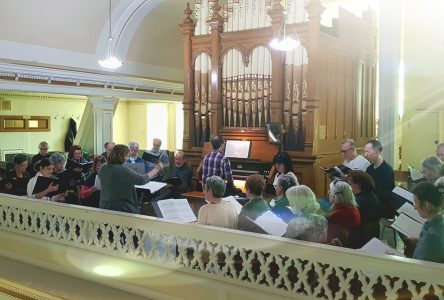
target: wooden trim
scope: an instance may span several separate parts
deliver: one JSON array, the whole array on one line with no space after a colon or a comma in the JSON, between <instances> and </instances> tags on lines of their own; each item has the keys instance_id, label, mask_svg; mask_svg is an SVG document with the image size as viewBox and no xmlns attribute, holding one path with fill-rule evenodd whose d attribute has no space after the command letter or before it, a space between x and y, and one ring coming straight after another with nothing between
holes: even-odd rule
<instances>
[{"instance_id":1,"label":"wooden trim","mask_svg":"<svg viewBox=\"0 0 444 300\"><path fill-rule=\"evenodd\" d=\"M32 116L18 115L14 116L10 115L4 115L0 117L0 132L46 132L51 130L51 116ZM23 121L23 127L14 127L16 126L8 127L5 125L7 121ZM37 127L31 126L31 121L37 121Z\"/></svg>"}]
</instances>

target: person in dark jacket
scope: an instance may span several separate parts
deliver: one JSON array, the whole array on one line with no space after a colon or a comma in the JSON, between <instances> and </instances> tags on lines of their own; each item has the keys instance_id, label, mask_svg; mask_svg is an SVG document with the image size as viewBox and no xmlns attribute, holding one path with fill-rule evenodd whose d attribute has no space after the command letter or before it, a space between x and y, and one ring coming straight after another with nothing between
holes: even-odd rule
<instances>
[{"instance_id":1,"label":"person in dark jacket","mask_svg":"<svg viewBox=\"0 0 444 300\"><path fill-rule=\"evenodd\" d=\"M0 188L2 192L9 194L20 196L27 196L27 187L30 177L26 170L28 166L28 159L26 155L22 154L15 155L13 160L14 164L14 168L9 171L6 176L1 182L1 186Z\"/></svg>"},{"instance_id":2,"label":"person in dark jacket","mask_svg":"<svg viewBox=\"0 0 444 300\"><path fill-rule=\"evenodd\" d=\"M27 171L30 177L33 177L36 173L35 169L34 169L36 162L37 162L44 158L48 158L49 160L50 154L48 153L49 147L49 146L47 142L45 141L41 141L38 146L39 152L31 158L30 164L29 162L26 172Z\"/></svg>"},{"instance_id":3,"label":"person in dark jacket","mask_svg":"<svg viewBox=\"0 0 444 300\"><path fill-rule=\"evenodd\" d=\"M379 223L382 213L380 210L380 202L375 193L375 185L372 177L363 171L353 170L348 173L348 182L355 197L361 217L361 224L359 229L361 242L362 246L373 237L379 237L380 230Z\"/></svg>"}]
</instances>

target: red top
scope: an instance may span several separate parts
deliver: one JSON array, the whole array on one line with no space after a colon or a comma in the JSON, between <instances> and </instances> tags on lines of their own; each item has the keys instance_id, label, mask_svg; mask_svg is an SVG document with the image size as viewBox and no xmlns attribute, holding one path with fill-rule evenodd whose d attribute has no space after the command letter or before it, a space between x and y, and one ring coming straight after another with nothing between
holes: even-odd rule
<instances>
[{"instance_id":1,"label":"red top","mask_svg":"<svg viewBox=\"0 0 444 300\"><path fill-rule=\"evenodd\" d=\"M334 204L333 209L327 214L326 218L330 224L331 223L335 224L340 225L348 229L352 229L356 228L360 225L361 221L361 217L358 208L348 204Z\"/></svg>"}]
</instances>

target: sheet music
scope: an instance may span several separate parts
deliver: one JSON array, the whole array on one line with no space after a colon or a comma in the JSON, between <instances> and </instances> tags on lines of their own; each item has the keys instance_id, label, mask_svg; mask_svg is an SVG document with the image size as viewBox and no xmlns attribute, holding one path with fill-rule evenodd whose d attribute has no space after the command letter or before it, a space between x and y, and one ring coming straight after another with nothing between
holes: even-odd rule
<instances>
[{"instance_id":1,"label":"sheet music","mask_svg":"<svg viewBox=\"0 0 444 300\"><path fill-rule=\"evenodd\" d=\"M254 222L266 232L271 235L278 236L282 236L286 232L287 224L281 219L277 216L271 211L267 211L254 220Z\"/></svg>"},{"instance_id":2,"label":"sheet music","mask_svg":"<svg viewBox=\"0 0 444 300\"><path fill-rule=\"evenodd\" d=\"M100 179L98 175L96 175L94 184L94 188L95 186L97 190L101 190L102 188Z\"/></svg>"},{"instance_id":3,"label":"sheet music","mask_svg":"<svg viewBox=\"0 0 444 300\"><path fill-rule=\"evenodd\" d=\"M422 218L419 214L414 208L411 204L406 202L397 210L399 214L404 214L423 224L427 221L426 219Z\"/></svg>"},{"instance_id":4,"label":"sheet music","mask_svg":"<svg viewBox=\"0 0 444 300\"><path fill-rule=\"evenodd\" d=\"M391 225L391 227L392 227L401 233L411 238L419 238L423 225L404 214L400 214Z\"/></svg>"},{"instance_id":5,"label":"sheet music","mask_svg":"<svg viewBox=\"0 0 444 300\"><path fill-rule=\"evenodd\" d=\"M398 186L397 186L391 191L394 193L402 197L412 204L414 203L414 198L412 193Z\"/></svg>"},{"instance_id":6,"label":"sheet music","mask_svg":"<svg viewBox=\"0 0 444 300\"><path fill-rule=\"evenodd\" d=\"M250 141L232 140L227 140L226 143L225 151L225 155L226 157L239 158L248 158L249 156L250 145Z\"/></svg>"},{"instance_id":7,"label":"sheet music","mask_svg":"<svg viewBox=\"0 0 444 300\"><path fill-rule=\"evenodd\" d=\"M408 165L408 169L410 177L413 180L411 181L416 181L423 178L424 177L422 173L418 170L410 165Z\"/></svg>"},{"instance_id":8,"label":"sheet music","mask_svg":"<svg viewBox=\"0 0 444 300\"><path fill-rule=\"evenodd\" d=\"M154 193L158 191L162 188L168 184L161 182L151 181L143 185L135 185L136 189L137 188L143 189L150 190L151 193Z\"/></svg>"},{"instance_id":9,"label":"sheet music","mask_svg":"<svg viewBox=\"0 0 444 300\"><path fill-rule=\"evenodd\" d=\"M405 256L404 254L389 246L380 240L374 237L362 247L359 250L359 251L378 254L382 254L393 255L402 257L406 257Z\"/></svg>"},{"instance_id":10,"label":"sheet music","mask_svg":"<svg viewBox=\"0 0 444 300\"><path fill-rule=\"evenodd\" d=\"M173 220L183 222L193 222L198 220L192 211L187 199L167 199L158 201L157 200L157 204L162 214L163 218L170 220Z\"/></svg>"},{"instance_id":11,"label":"sheet music","mask_svg":"<svg viewBox=\"0 0 444 300\"><path fill-rule=\"evenodd\" d=\"M232 204L236 210L237 214L239 214L242 208L242 206L233 196L229 196L222 199L228 202L232 203Z\"/></svg>"}]
</instances>

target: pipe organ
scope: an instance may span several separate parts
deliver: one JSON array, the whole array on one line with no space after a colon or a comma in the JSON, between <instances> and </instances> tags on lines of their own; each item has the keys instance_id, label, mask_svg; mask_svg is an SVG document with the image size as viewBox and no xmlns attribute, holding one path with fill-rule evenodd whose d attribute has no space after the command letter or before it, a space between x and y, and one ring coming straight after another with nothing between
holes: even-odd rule
<instances>
[{"instance_id":1,"label":"pipe organ","mask_svg":"<svg viewBox=\"0 0 444 300\"><path fill-rule=\"evenodd\" d=\"M288 151L292 157L299 181L312 187L319 196L325 194L326 177L318 168L340 162L339 145L343 138L353 138L360 144L375 136L375 128L376 40L377 32L371 17L361 19L340 8L338 19L333 20L333 27L323 27L320 22L323 10L320 0L227 0L222 7L218 0L195 0L193 5L186 7L184 21L181 26L184 39L184 116L185 120L184 149L193 165L198 166L202 148L212 135L224 133L228 138L246 139L250 137L266 142L265 125L271 123L281 124L283 136L281 150ZM298 37L301 43L299 47L289 52L276 51L269 46L269 42L280 34L284 9L287 13L284 24L287 35ZM366 16L371 16L371 12L366 12Z\"/></svg>"}]
</instances>

